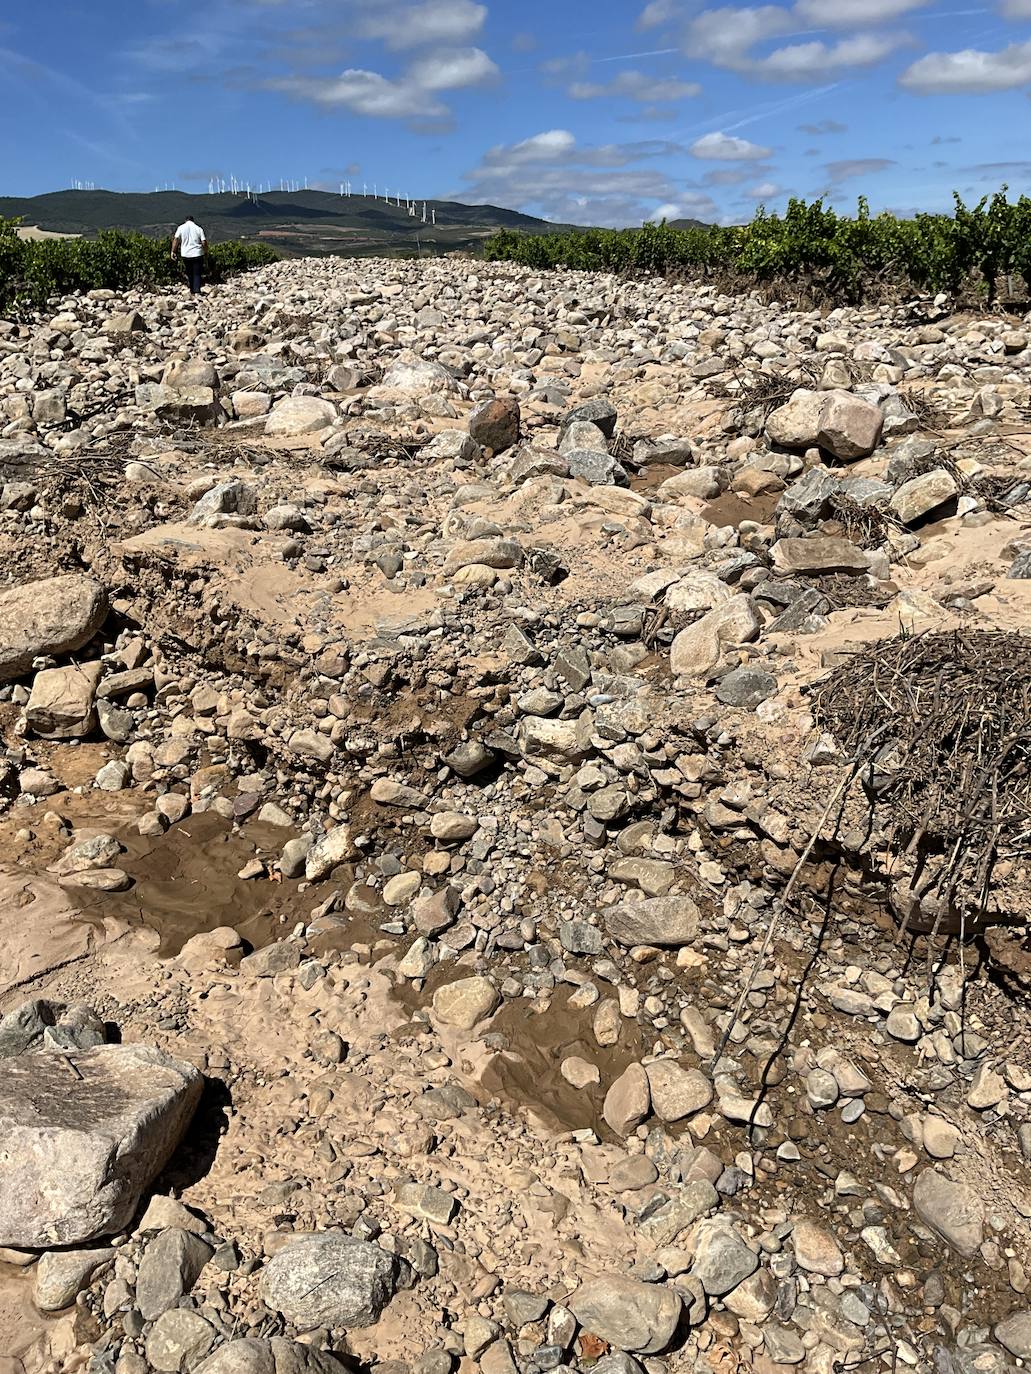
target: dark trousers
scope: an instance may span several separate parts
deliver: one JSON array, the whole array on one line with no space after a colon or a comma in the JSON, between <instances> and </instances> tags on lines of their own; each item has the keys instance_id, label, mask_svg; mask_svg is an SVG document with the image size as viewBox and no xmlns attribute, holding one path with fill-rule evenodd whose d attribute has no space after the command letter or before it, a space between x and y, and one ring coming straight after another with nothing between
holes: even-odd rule
<instances>
[{"instance_id":1,"label":"dark trousers","mask_svg":"<svg viewBox=\"0 0 1031 1374\"><path fill-rule=\"evenodd\" d=\"M198 294L201 289L201 284L203 256L183 258L191 294Z\"/></svg>"}]
</instances>

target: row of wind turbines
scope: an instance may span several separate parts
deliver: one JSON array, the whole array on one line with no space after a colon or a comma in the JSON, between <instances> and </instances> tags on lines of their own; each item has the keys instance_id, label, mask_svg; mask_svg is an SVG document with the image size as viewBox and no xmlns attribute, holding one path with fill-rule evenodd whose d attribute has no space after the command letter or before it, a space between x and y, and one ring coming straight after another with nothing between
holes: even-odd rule
<instances>
[{"instance_id":1,"label":"row of wind turbines","mask_svg":"<svg viewBox=\"0 0 1031 1374\"><path fill-rule=\"evenodd\" d=\"M255 203L259 195L272 193L277 190L282 193L296 192L309 189L308 179L304 178L303 182L285 178L279 180L278 185L271 180L266 180L254 185L231 176L227 179L219 178L209 178L208 193L212 195L228 193L244 195ZM377 183L372 183L372 199L406 209L411 218L420 218L419 202L408 197L403 197L395 191L392 198L389 188L385 187L381 197ZM421 223L436 225L436 210L423 201L421 205ZM339 194L341 198L349 198L356 194L350 179L339 182ZM361 194L365 198L369 198L369 184L363 181Z\"/></svg>"}]
</instances>

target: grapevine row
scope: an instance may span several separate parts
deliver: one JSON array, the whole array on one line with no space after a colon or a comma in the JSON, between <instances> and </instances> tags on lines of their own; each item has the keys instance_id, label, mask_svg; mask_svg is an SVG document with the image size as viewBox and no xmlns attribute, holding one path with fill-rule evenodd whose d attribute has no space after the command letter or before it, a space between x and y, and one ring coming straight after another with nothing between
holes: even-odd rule
<instances>
[{"instance_id":1,"label":"grapevine row","mask_svg":"<svg viewBox=\"0 0 1031 1374\"><path fill-rule=\"evenodd\" d=\"M1012 294L1020 280L1025 293L1031 289L1031 197L1009 202L1006 187L970 208L956 193L953 215L923 213L903 220L886 211L874 216L862 197L855 217L842 216L819 200L809 203L792 198L783 217L760 209L748 225L683 228L649 224L638 230L584 230L533 237L503 229L486 241L483 252L488 260L517 262L535 269L563 268L621 273L686 274L729 274L745 283L783 285L843 303L855 303L893 289L959 295L973 287L993 301L1001 288Z\"/></svg>"},{"instance_id":2,"label":"grapevine row","mask_svg":"<svg viewBox=\"0 0 1031 1374\"><path fill-rule=\"evenodd\" d=\"M183 281L181 264L171 260L168 239L154 239L140 233L109 230L92 239L76 238L29 241L18 238L16 220L0 219L0 311L41 307L49 297L94 289L126 290L133 288L166 287ZM211 245L206 270L207 281L220 282L237 273L272 262L279 256L266 245L232 241Z\"/></svg>"}]
</instances>

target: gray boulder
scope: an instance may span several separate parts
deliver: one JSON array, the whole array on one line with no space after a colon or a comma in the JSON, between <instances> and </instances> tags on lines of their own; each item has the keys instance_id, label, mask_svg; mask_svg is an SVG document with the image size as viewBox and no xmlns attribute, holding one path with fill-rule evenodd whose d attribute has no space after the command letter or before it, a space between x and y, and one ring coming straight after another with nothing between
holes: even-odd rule
<instances>
[{"instance_id":1,"label":"gray boulder","mask_svg":"<svg viewBox=\"0 0 1031 1374\"><path fill-rule=\"evenodd\" d=\"M290 437L319 431L331 427L338 414L336 406L330 401L311 396L290 396L282 399L273 407L265 423L264 431L267 436Z\"/></svg>"},{"instance_id":2,"label":"gray boulder","mask_svg":"<svg viewBox=\"0 0 1031 1374\"><path fill-rule=\"evenodd\" d=\"M59 655L80 649L97 633L107 616L108 602L104 588L91 578L77 574L69 574L0 591L0 683L15 679L29 670L35 658L46 655Z\"/></svg>"},{"instance_id":3,"label":"gray boulder","mask_svg":"<svg viewBox=\"0 0 1031 1374\"><path fill-rule=\"evenodd\" d=\"M914 1187L913 1199L915 1209L921 1220L963 1256L970 1257L976 1253L983 1240L985 1217L985 1205L975 1191L968 1185L957 1182L929 1167L920 1174Z\"/></svg>"},{"instance_id":4,"label":"gray boulder","mask_svg":"<svg viewBox=\"0 0 1031 1374\"><path fill-rule=\"evenodd\" d=\"M171 1156L196 1108L203 1087L200 1072L152 1047L140 1045L107 1045L63 1054L32 1053L6 1058L0 1086L0 1139L3 1143L4 1166L0 1173L0 1245L30 1250L77 1244L119 1231L130 1220L141 1194Z\"/></svg>"},{"instance_id":5,"label":"gray boulder","mask_svg":"<svg viewBox=\"0 0 1031 1374\"><path fill-rule=\"evenodd\" d=\"M697 937L700 924L700 912L693 900L686 896L668 896L619 903L604 909L600 914L609 936L623 946L651 945L670 946L686 945Z\"/></svg>"},{"instance_id":6,"label":"gray boulder","mask_svg":"<svg viewBox=\"0 0 1031 1374\"><path fill-rule=\"evenodd\" d=\"M584 1284L567 1303L580 1325L616 1349L654 1355L668 1346L676 1330L682 1312L682 1300L675 1291L655 1285L650 1285L624 1275L609 1275Z\"/></svg>"},{"instance_id":7,"label":"gray boulder","mask_svg":"<svg viewBox=\"0 0 1031 1374\"><path fill-rule=\"evenodd\" d=\"M413 357L398 359L385 373L381 385L385 388L420 395L453 395L459 391L457 380L442 364Z\"/></svg>"},{"instance_id":8,"label":"gray boulder","mask_svg":"<svg viewBox=\"0 0 1031 1374\"><path fill-rule=\"evenodd\" d=\"M257 511L257 499L253 488L237 479L231 479L213 487L198 500L188 518L187 523L194 525L205 525L220 516L228 514L250 516Z\"/></svg>"},{"instance_id":9,"label":"gray boulder","mask_svg":"<svg viewBox=\"0 0 1031 1374\"><path fill-rule=\"evenodd\" d=\"M33 1297L37 1306L44 1312L58 1311L69 1306L100 1270L114 1261L115 1251L109 1248L63 1251L48 1251L42 1255L36 1267Z\"/></svg>"},{"instance_id":10,"label":"gray boulder","mask_svg":"<svg viewBox=\"0 0 1031 1374\"><path fill-rule=\"evenodd\" d=\"M588 422L598 426L607 440L614 436L618 417L616 409L605 398L595 397L570 410L562 420L560 435L565 433L573 423Z\"/></svg>"},{"instance_id":11,"label":"gray boulder","mask_svg":"<svg viewBox=\"0 0 1031 1374\"><path fill-rule=\"evenodd\" d=\"M993 1330L994 1337L1009 1353L1022 1360L1031 1360L1031 1311L1027 1310L1013 1314L996 1325Z\"/></svg>"},{"instance_id":12,"label":"gray boulder","mask_svg":"<svg viewBox=\"0 0 1031 1374\"><path fill-rule=\"evenodd\" d=\"M758 1257L744 1242L730 1223L720 1218L700 1222L693 1235L695 1255L691 1276L697 1278L708 1296L723 1297L754 1273L759 1263Z\"/></svg>"},{"instance_id":13,"label":"gray boulder","mask_svg":"<svg viewBox=\"0 0 1031 1374\"><path fill-rule=\"evenodd\" d=\"M583 448L575 448L562 453L571 477L579 478L591 485L627 485L629 480L626 471L618 461L607 453Z\"/></svg>"},{"instance_id":14,"label":"gray boulder","mask_svg":"<svg viewBox=\"0 0 1031 1374\"><path fill-rule=\"evenodd\" d=\"M183 1295L189 1292L213 1253L213 1248L197 1235L179 1227L171 1227L157 1234L145 1247L139 1265L136 1286L136 1304L145 1320L152 1320L178 1304Z\"/></svg>"},{"instance_id":15,"label":"gray boulder","mask_svg":"<svg viewBox=\"0 0 1031 1374\"><path fill-rule=\"evenodd\" d=\"M348 1367L332 1354L278 1336L269 1340L245 1337L222 1346L197 1367L194 1374L342 1374Z\"/></svg>"},{"instance_id":16,"label":"gray boulder","mask_svg":"<svg viewBox=\"0 0 1031 1374\"><path fill-rule=\"evenodd\" d=\"M150 1329L145 1342L145 1354L151 1368L161 1374L181 1374L194 1368L196 1364L212 1347L216 1339L216 1329L198 1313L187 1309L173 1308L160 1316Z\"/></svg>"},{"instance_id":17,"label":"gray boulder","mask_svg":"<svg viewBox=\"0 0 1031 1374\"><path fill-rule=\"evenodd\" d=\"M960 490L955 479L946 469L935 469L905 481L895 492L890 501L890 508L903 524L911 524L923 518L955 497Z\"/></svg>"},{"instance_id":18,"label":"gray boulder","mask_svg":"<svg viewBox=\"0 0 1031 1374\"><path fill-rule=\"evenodd\" d=\"M274 1256L262 1273L260 1291L265 1304L302 1330L322 1326L334 1328L360 1328L374 1324L402 1282L407 1282L411 1271L406 1262L374 1245L338 1233L311 1236L290 1245Z\"/></svg>"},{"instance_id":19,"label":"gray boulder","mask_svg":"<svg viewBox=\"0 0 1031 1374\"><path fill-rule=\"evenodd\" d=\"M776 678L764 670L742 666L725 675L715 687L715 694L720 703L746 709L753 709L776 693L778 686Z\"/></svg>"}]
</instances>

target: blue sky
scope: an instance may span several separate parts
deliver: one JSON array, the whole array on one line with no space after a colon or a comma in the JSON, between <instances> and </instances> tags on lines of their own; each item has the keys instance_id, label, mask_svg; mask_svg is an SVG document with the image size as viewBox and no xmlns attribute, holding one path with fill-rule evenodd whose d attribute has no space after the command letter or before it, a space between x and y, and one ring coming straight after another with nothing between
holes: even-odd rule
<instances>
[{"instance_id":1,"label":"blue sky","mask_svg":"<svg viewBox=\"0 0 1031 1374\"><path fill-rule=\"evenodd\" d=\"M286 177L335 190L344 178L408 195L494 202L562 221L633 225L648 217L689 215L728 222L749 218L758 203L781 209L789 195L825 196L845 208L864 192L876 209L946 208L953 188L974 199L1007 181L1014 192L1031 191L1031 0L795 0L764 4L707 4L692 0L236 0L44 0L0 22L0 86L6 118L0 150L0 193L28 195L69 186L76 179L119 190L149 190L160 184L203 193L213 175L257 183Z\"/></svg>"}]
</instances>

